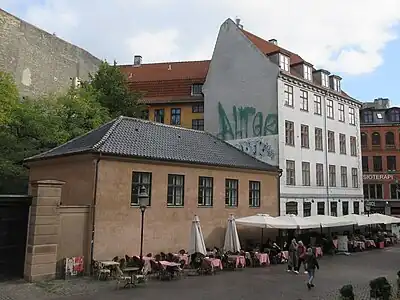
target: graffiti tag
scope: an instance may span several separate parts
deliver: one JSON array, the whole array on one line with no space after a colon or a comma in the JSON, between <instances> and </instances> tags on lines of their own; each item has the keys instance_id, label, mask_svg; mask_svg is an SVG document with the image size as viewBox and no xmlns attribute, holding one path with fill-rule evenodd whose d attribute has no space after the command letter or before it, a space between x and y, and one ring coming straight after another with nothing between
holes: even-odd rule
<instances>
[{"instance_id":1,"label":"graffiti tag","mask_svg":"<svg viewBox=\"0 0 400 300\"><path fill-rule=\"evenodd\" d=\"M250 139L252 140L232 141L230 142L231 144L240 150L247 153L248 154L252 155L252 156L261 160L265 160L265 158L269 158L270 160L274 160L276 155L274 149L270 144L265 141L261 139Z\"/></svg>"},{"instance_id":2,"label":"graffiti tag","mask_svg":"<svg viewBox=\"0 0 400 300\"><path fill-rule=\"evenodd\" d=\"M218 137L225 140L231 140L255 137L274 135L278 134L278 119L277 114L269 114L264 117L263 113L256 110L255 108L246 106L244 107L236 107L235 104L232 108L232 114L233 120L229 119L227 114L220 101L218 104L219 126L219 130Z\"/></svg>"}]
</instances>

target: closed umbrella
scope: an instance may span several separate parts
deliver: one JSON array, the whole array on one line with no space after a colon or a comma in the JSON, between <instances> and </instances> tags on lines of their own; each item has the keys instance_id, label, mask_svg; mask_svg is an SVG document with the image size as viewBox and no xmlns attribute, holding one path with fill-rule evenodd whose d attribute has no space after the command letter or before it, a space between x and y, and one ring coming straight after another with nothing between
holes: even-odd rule
<instances>
[{"instance_id":1,"label":"closed umbrella","mask_svg":"<svg viewBox=\"0 0 400 300\"><path fill-rule=\"evenodd\" d=\"M199 217L196 215L193 220L192 222L191 231L190 243L189 247L188 254L191 255L195 253L200 253L207 256L207 252L204 240L203 234L201 229Z\"/></svg>"},{"instance_id":2,"label":"closed umbrella","mask_svg":"<svg viewBox=\"0 0 400 300\"><path fill-rule=\"evenodd\" d=\"M223 247L225 251L238 252L241 250L240 242L236 226L235 218L231 214L228 220L226 232L225 236L224 247Z\"/></svg>"}]
</instances>

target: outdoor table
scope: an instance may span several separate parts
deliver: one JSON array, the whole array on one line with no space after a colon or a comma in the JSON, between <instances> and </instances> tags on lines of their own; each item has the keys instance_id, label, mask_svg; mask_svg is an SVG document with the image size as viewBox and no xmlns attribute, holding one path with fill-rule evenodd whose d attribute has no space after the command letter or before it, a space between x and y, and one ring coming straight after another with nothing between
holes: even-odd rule
<instances>
[{"instance_id":1,"label":"outdoor table","mask_svg":"<svg viewBox=\"0 0 400 300\"><path fill-rule=\"evenodd\" d=\"M107 280L107 277L110 275L113 275L110 273L115 272L115 267L120 265L120 263L119 262L111 261L100 261L99 263L101 264L103 268L109 270L110 274L108 276L108 273L104 278L104 280Z\"/></svg>"},{"instance_id":2,"label":"outdoor table","mask_svg":"<svg viewBox=\"0 0 400 300\"><path fill-rule=\"evenodd\" d=\"M210 258L206 257L205 260L207 260L211 265L213 269L216 268L218 268L222 270L223 268L223 266L221 260L216 258Z\"/></svg>"},{"instance_id":3,"label":"outdoor table","mask_svg":"<svg viewBox=\"0 0 400 300\"><path fill-rule=\"evenodd\" d=\"M265 264L266 265L270 265L270 261L269 256L267 253L255 253L255 255L260 262L261 265Z\"/></svg>"},{"instance_id":4,"label":"outdoor table","mask_svg":"<svg viewBox=\"0 0 400 300\"><path fill-rule=\"evenodd\" d=\"M323 256L323 252L321 247L316 247L315 250L315 255L318 259L318 257L322 257Z\"/></svg>"},{"instance_id":5,"label":"outdoor table","mask_svg":"<svg viewBox=\"0 0 400 300\"><path fill-rule=\"evenodd\" d=\"M376 247L375 241L373 240L368 239L366 240L365 241L366 247Z\"/></svg>"},{"instance_id":6,"label":"outdoor table","mask_svg":"<svg viewBox=\"0 0 400 300\"><path fill-rule=\"evenodd\" d=\"M235 260L236 264L236 267L237 269L239 265L241 265L243 269L246 265L245 257L240 255L229 255L228 258L234 260Z\"/></svg>"},{"instance_id":7,"label":"outdoor table","mask_svg":"<svg viewBox=\"0 0 400 300\"><path fill-rule=\"evenodd\" d=\"M124 288L130 285L135 286L136 284L134 278L135 273L136 273L141 269L137 267L127 267L123 269L123 272L127 272L129 275L131 279L130 282L126 283L124 287Z\"/></svg>"}]
</instances>

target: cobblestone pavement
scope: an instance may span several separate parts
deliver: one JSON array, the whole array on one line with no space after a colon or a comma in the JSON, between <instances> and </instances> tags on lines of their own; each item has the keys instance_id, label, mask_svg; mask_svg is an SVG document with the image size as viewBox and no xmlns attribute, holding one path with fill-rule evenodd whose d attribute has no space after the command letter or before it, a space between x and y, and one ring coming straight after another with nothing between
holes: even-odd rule
<instances>
[{"instance_id":1,"label":"cobblestone pavement","mask_svg":"<svg viewBox=\"0 0 400 300\"><path fill-rule=\"evenodd\" d=\"M400 268L400 247L395 247L382 250L377 250L346 256L325 257L320 260L321 269L317 272L314 290L308 291L305 285L307 275L303 274L296 275L285 272L285 265L281 265L262 268L251 268L230 272L221 272L214 276L189 277L177 281L167 282L149 281L146 286L116 291L114 282L103 282L87 279L80 279L69 281L57 281L45 283L31 284L17 282L0 284L0 300L101 300L126 300L134 298L144 300L150 300L162 298L171 298L175 300L188 299L194 300L201 299L213 300L225 298L232 300L240 300L262 298L277 300L333 300L338 298L338 289L345 284L350 283L354 285L359 299L369 299L369 294L368 284L370 280L379 276L385 276L391 281L395 280L397 272Z\"/></svg>"}]
</instances>

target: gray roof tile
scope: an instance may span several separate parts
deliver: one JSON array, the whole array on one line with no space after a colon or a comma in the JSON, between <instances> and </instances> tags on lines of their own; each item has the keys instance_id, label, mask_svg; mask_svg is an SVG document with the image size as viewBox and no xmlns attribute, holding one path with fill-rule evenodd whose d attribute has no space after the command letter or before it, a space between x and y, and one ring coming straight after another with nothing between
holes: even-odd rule
<instances>
[{"instance_id":1,"label":"gray roof tile","mask_svg":"<svg viewBox=\"0 0 400 300\"><path fill-rule=\"evenodd\" d=\"M51 150L26 159L26 161L31 161L81 153L101 153L107 155L121 156L168 161L176 161L190 163L261 170L277 172L278 168L258 160L227 143L206 132L166 125L139 119L124 117L120 117L104 125Z\"/></svg>"}]
</instances>

